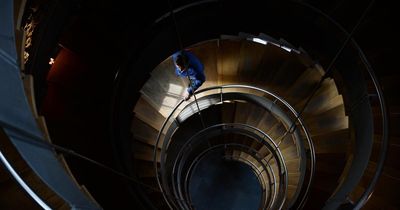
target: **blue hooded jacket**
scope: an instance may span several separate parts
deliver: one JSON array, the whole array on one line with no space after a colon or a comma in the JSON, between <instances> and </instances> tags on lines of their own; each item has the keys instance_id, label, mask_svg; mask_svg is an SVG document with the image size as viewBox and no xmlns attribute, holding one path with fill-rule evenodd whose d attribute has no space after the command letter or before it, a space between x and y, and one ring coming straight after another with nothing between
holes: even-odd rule
<instances>
[{"instance_id":1,"label":"blue hooded jacket","mask_svg":"<svg viewBox=\"0 0 400 210\"><path fill-rule=\"evenodd\" d=\"M179 51L173 54L172 57L173 60L175 65L175 74L180 77L189 77L192 83L192 85L187 88L188 94L192 94L203 84L206 79L204 72L204 66L201 62L192 52L185 50L183 51ZM177 66L176 62L177 58L180 53L184 53L187 57L189 62L188 67L186 71L181 71Z\"/></svg>"}]
</instances>

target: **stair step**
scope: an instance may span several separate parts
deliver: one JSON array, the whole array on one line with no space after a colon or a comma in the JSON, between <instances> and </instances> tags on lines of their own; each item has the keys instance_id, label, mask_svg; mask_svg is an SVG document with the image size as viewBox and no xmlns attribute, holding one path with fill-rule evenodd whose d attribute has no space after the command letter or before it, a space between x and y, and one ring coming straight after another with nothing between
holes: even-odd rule
<instances>
[{"instance_id":1,"label":"stair step","mask_svg":"<svg viewBox=\"0 0 400 210\"><path fill-rule=\"evenodd\" d=\"M160 114L157 110L148 103L144 97L140 97L134 109L135 116L139 119L151 126L156 130L160 130L165 120L165 117Z\"/></svg>"},{"instance_id":2,"label":"stair step","mask_svg":"<svg viewBox=\"0 0 400 210\"><path fill-rule=\"evenodd\" d=\"M261 44L245 40L247 41L243 41L240 47L240 51L238 67L238 76L241 80L243 82L247 82L252 81L254 77L257 73L258 69L263 57L264 51L265 53L266 46Z\"/></svg>"},{"instance_id":3,"label":"stair step","mask_svg":"<svg viewBox=\"0 0 400 210\"><path fill-rule=\"evenodd\" d=\"M169 115L169 114L176 105L181 100L183 95L185 92L189 82L182 78L175 75L175 64L174 66L171 56L157 66L151 73L151 77L145 83L140 91L143 95L147 96L147 100L165 117Z\"/></svg>"},{"instance_id":4,"label":"stair step","mask_svg":"<svg viewBox=\"0 0 400 210\"><path fill-rule=\"evenodd\" d=\"M236 108L234 120L234 123L246 123L249 113L253 106L252 104L246 103L237 102L236 104Z\"/></svg>"},{"instance_id":5,"label":"stair step","mask_svg":"<svg viewBox=\"0 0 400 210\"><path fill-rule=\"evenodd\" d=\"M314 144L315 152L319 154L324 153L336 153L347 152L350 146L350 134L348 129L341 129L343 130L339 130L327 133L320 135L313 136L312 139Z\"/></svg>"},{"instance_id":6,"label":"stair step","mask_svg":"<svg viewBox=\"0 0 400 210\"><path fill-rule=\"evenodd\" d=\"M336 95L336 96L332 98L329 100L321 101L311 100L307 107L305 109L303 113L304 118L306 118L309 116L313 116L318 115L327 111L335 108L339 106L343 106L343 104L344 104L342 95Z\"/></svg>"},{"instance_id":7,"label":"stair step","mask_svg":"<svg viewBox=\"0 0 400 210\"><path fill-rule=\"evenodd\" d=\"M261 142L257 141L252 141L250 145L250 147L258 151L262 146L263 144Z\"/></svg>"},{"instance_id":8,"label":"stair step","mask_svg":"<svg viewBox=\"0 0 400 210\"><path fill-rule=\"evenodd\" d=\"M269 153L270 155L270 153L266 146L260 146L262 147L258 149L258 153L259 153L261 157L266 157Z\"/></svg>"},{"instance_id":9,"label":"stair step","mask_svg":"<svg viewBox=\"0 0 400 210\"><path fill-rule=\"evenodd\" d=\"M134 117L132 122L131 131L135 139L142 142L150 145L155 146L159 132L155 129L141 120L135 117ZM164 135L163 133L160 137L160 141L158 145L159 148L162 148L163 143L164 139Z\"/></svg>"},{"instance_id":10,"label":"stair step","mask_svg":"<svg viewBox=\"0 0 400 210\"><path fill-rule=\"evenodd\" d=\"M279 69L287 60L288 53L279 47L269 44L267 44L263 54L262 60L261 60L257 70L257 74L253 77L252 83L255 84L265 84L270 85L272 80L273 80L274 75L279 71Z\"/></svg>"},{"instance_id":11,"label":"stair step","mask_svg":"<svg viewBox=\"0 0 400 210\"><path fill-rule=\"evenodd\" d=\"M280 122L278 123L277 123L268 130L267 133L275 142L281 137L285 134L286 130L285 126Z\"/></svg>"},{"instance_id":12,"label":"stair step","mask_svg":"<svg viewBox=\"0 0 400 210\"><path fill-rule=\"evenodd\" d=\"M338 91L335 83L333 79L329 78L328 78L324 80L322 84L316 92L315 94L310 101L308 106L314 107L318 107L322 105L321 104L326 102L330 100L338 95L340 95ZM296 110L300 110L308 99L308 96L305 98L300 102L295 105Z\"/></svg>"},{"instance_id":13,"label":"stair step","mask_svg":"<svg viewBox=\"0 0 400 210\"><path fill-rule=\"evenodd\" d=\"M287 198L289 200L293 197L297 189L297 185L288 185L288 189Z\"/></svg>"},{"instance_id":14,"label":"stair step","mask_svg":"<svg viewBox=\"0 0 400 210\"><path fill-rule=\"evenodd\" d=\"M300 174L299 172L297 173L289 172L288 175L289 179L288 180L288 184L294 186L298 186L299 178L300 178Z\"/></svg>"},{"instance_id":15,"label":"stair step","mask_svg":"<svg viewBox=\"0 0 400 210\"><path fill-rule=\"evenodd\" d=\"M272 84L271 85L279 87L282 90L286 89L286 87L288 87L295 82L298 77L304 72L307 67L303 66L303 64L298 60L298 56L297 53L292 52L285 55L286 59L284 63L280 66L279 67L276 72L273 76L270 82Z\"/></svg>"},{"instance_id":16,"label":"stair step","mask_svg":"<svg viewBox=\"0 0 400 210\"><path fill-rule=\"evenodd\" d=\"M232 155L236 160L239 156L240 158L241 151L239 150L233 150L233 153Z\"/></svg>"},{"instance_id":17,"label":"stair step","mask_svg":"<svg viewBox=\"0 0 400 210\"><path fill-rule=\"evenodd\" d=\"M248 115L247 116L246 124L256 127L262 119L262 117L267 111L264 109L258 106L252 106L252 107L249 111Z\"/></svg>"},{"instance_id":18,"label":"stair step","mask_svg":"<svg viewBox=\"0 0 400 210\"><path fill-rule=\"evenodd\" d=\"M290 134L286 135L283 139L280 137L275 140L275 144L276 143L280 150L283 150L291 146L296 146L296 142L295 144L294 139Z\"/></svg>"},{"instance_id":19,"label":"stair step","mask_svg":"<svg viewBox=\"0 0 400 210\"><path fill-rule=\"evenodd\" d=\"M282 150L281 151L281 152L285 160L286 161L298 158L299 156L297 152L297 148L294 146L286 148Z\"/></svg>"},{"instance_id":20,"label":"stair step","mask_svg":"<svg viewBox=\"0 0 400 210\"><path fill-rule=\"evenodd\" d=\"M242 41L222 40L219 41L218 60L218 69L217 71L219 76L218 80L218 84L227 84L227 81L225 79L226 76L236 76L238 72L238 66L240 58L240 48L242 44Z\"/></svg>"},{"instance_id":21,"label":"stair step","mask_svg":"<svg viewBox=\"0 0 400 210\"><path fill-rule=\"evenodd\" d=\"M261 168L261 163L256 160L253 156L249 155L245 158L248 160L255 166L257 167L255 168Z\"/></svg>"},{"instance_id":22,"label":"stair step","mask_svg":"<svg viewBox=\"0 0 400 210\"><path fill-rule=\"evenodd\" d=\"M150 79L145 83L149 83L149 87L152 88L151 84L155 84L156 83L161 87L163 91L161 92L166 93L173 95L178 94L178 95L182 93L184 88L185 89L188 85L188 81L184 78L178 77L175 73L175 64L173 63L172 56L170 56L170 57L163 61L157 66L154 69L151 73L150 72L151 76Z\"/></svg>"},{"instance_id":23,"label":"stair step","mask_svg":"<svg viewBox=\"0 0 400 210\"><path fill-rule=\"evenodd\" d=\"M278 123L278 121L273 114L272 114L268 112L264 112L264 114L259 122L257 126L258 128L265 132L265 131L269 131L272 127Z\"/></svg>"},{"instance_id":24,"label":"stair step","mask_svg":"<svg viewBox=\"0 0 400 210\"><path fill-rule=\"evenodd\" d=\"M309 68L300 75L291 87L284 93L283 98L286 100L291 104L295 104L306 97L306 96L310 95L313 90L318 83L322 76L321 76L320 72L313 68Z\"/></svg>"},{"instance_id":25,"label":"stair step","mask_svg":"<svg viewBox=\"0 0 400 210\"><path fill-rule=\"evenodd\" d=\"M151 146L137 141L133 146L134 154L134 158L136 159L153 162L154 147ZM157 157L157 162L160 162L161 152L160 148L159 150L158 148Z\"/></svg>"},{"instance_id":26,"label":"stair step","mask_svg":"<svg viewBox=\"0 0 400 210\"><path fill-rule=\"evenodd\" d=\"M170 96L160 91L162 91L155 85L151 87L148 88L152 90L152 92L145 90L141 90L142 97L146 99L150 105L159 112L165 118L170 115L170 114L175 107L180 101L183 98L180 96ZM182 92L182 96L183 94L185 92Z\"/></svg>"},{"instance_id":27,"label":"stair step","mask_svg":"<svg viewBox=\"0 0 400 210\"><path fill-rule=\"evenodd\" d=\"M305 119L306 124L312 136L331 132L344 129L347 129L349 125L348 118L345 114L344 106L339 106L335 108L318 115L311 118Z\"/></svg>"},{"instance_id":28,"label":"stair step","mask_svg":"<svg viewBox=\"0 0 400 210\"><path fill-rule=\"evenodd\" d=\"M293 173L298 172L300 169L300 159L298 158L294 159L288 160L285 159L285 162L288 172Z\"/></svg>"}]
</instances>

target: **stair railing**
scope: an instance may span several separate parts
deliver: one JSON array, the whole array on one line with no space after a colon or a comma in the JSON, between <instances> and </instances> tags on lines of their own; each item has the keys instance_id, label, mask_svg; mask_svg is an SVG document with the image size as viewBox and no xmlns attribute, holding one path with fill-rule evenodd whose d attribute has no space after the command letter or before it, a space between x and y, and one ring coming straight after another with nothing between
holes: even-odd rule
<instances>
[{"instance_id":1,"label":"stair railing","mask_svg":"<svg viewBox=\"0 0 400 210\"><path fill-rule=\"evenodd\" d=\"M296 139L301 142L301 144L305 143L308 150L307 155L308 155L307 159L309 167L302 166L301 170L305 171L307 167L308 173L307 179L308 178L301 188L301 198L296 199L299 200L302 206L306 201L313 178L315 169L315 154L314 147L307 129L297 111L287 102L272 92L257 87L245 85L237 85L233 84L231 85L226 85L210 87L199 90L194 93L194 95L203 95L199 98L196 98L196 104L199 110L204 109L214 104L220 103L224 103L223 99L224 99L223 95L230 92L224 92L224 90L235 89L234 92L238 89L244 90L244 93L254 92L253 95L264 97L277 103L286 108L287 112L291 115L292 120L296 121L290 132L291 134L295 132L301 132L303 139ZM182 99L174 108L164 122L158 134L153 155L154 166L158 185L162 193L170 208L172 208L171 204L168 201L169 192L165 191L160 175L164 172L159 170L159 164L157 163L158 149L156 148L161 148L161 160L160 164L161 166L165 165L165 157L170 141L169 135L162 136L162 134L168 131L173 134L179 126L179 122L176 117L180 114L175 111L184 109L178 109L179 107L188 106ZM203 105L197 102L199 100L210 92L214 92L216 89L221 99L208 104ZM172 132L170 130L171 124L175 125ZM160 145L161 141L163 137L163 146Z\"/></svg>"}]
</instances>

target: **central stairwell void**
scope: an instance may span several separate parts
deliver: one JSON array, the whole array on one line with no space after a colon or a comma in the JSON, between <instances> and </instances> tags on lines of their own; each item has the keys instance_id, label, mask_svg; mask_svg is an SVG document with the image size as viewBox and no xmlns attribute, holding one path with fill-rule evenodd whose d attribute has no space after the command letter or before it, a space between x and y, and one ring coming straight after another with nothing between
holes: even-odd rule
<instances>
[{"instance_id":1,"label":"central stairwell void","mask_svg":"<svg viewBox=\"0 0 400 210\"><path fill-rule=\"evenodd\" d=\"M310 193L315 173L326 173L326 178L339 182L341 178L341 173L328 173L328 171L344 171L346 154L350 145L349 120L346 115L343 99L333 79L325 79L318 90L313 93L314 88L320 81L325 71L303 51L293 48L284 40L279 42L266 35L261 34L258 39L240 36L223 36L219 39L206 41L189 47L204 63L207 80L196 93L197 100L181 101L182 96L189 82L174 75L174 67L171 57L167 58L151 72L151 76L141 89L141 96L134 108L134 115L131 128L135 162L134 166L138 178L143 182L160 190L145 189L146 196L157 209L217 209L222 206L229 206L234 209L240 209L240 205L236 206L230 202L236 199L250 199L249 202L259 202L251 209L294 209L303 207ZM220 187L215 184L215 193L235 195L230 199L211 199L217 195L210 193L199 199L196 190L201 183L213 183L213 169L215 163L204 163L217 157L216 162L228 164L233 161L246 167L237 167L238 171L228 170L224 173L218 172L220 181L232 180L232 184L226 184L223 191L216 191ZM260 186L252 188L256 194L252 199L237 195L241 193L234 185L245 181L232 179L250 170ZM316 156L336 157L338 164L330 166L322 160L316 163ZM334 192L333 186L326 186L320 190L327 194ZM213 200L206 208L199 200ZM254 186L252 176L248 176L248 186ZM316 171L316 164L325 164L325 166ZM200 179L198 170L207 171ZM261 44L258 40L268 40ZM313 94L310 102L306 100ZM305 110L299 113L305 105Z\"/></svg>"}]
</instances>

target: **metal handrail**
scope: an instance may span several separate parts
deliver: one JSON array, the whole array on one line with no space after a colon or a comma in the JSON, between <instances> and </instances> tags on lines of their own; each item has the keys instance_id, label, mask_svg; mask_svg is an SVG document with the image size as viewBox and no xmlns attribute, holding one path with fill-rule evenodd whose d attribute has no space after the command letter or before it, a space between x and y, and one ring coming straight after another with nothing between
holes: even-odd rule
<instances>
[{"instance_id":1,"label":"metal handrail","mask_svg":"<svg viewBox=\"0 0 400 210\"><path fill-rule=\"evenodd\" d=\"M278 156L279 163L283 166L283 170L282 170L286 177L285 178L285 183L289 182L288 181L286 164L285 164L283 156L280 151L278 145L265 133L259 129L245 124L235 123L225 123L221 124L217 124L204 129L200 131L195 134L182 146L180 151L179 152L175 161L173 172L174 175L178 159L182 156L183 156L182 152L187 151L185 147L193 147L193 145L192 141L198 139L197 136L198 136L204 133L208 133L209 131L213 129L217 129L219 127L228 127L232 128L236 126L243 127L250 129L251 129L257 132L262 136L261 143L265 145L271 153L276 152ZM256 153L257 153L254 149L250 148L246 149L251 150ZM285 194L287 191L287 184L285 187ZM183 196L180 191L180 197L184 197ZM269 146L274 146L270 150ZM239 144L233 144L232 142L232 145L241 145ZM204 153L209 150L205 150L207 151L203 151L203 154ZM181 171L179 171L178 174L181 174ZM255 135L257 133L251 132ZM286 193L284 197L285 199L286 197ZM282 203L283 205L284 201L283 199ZM239 129L240 128L236 128L234 129ZM240 134L239 130L236 131L238 131ZM263 169L266 170L266 168Z\"/></svg>"},{"instance_id":2,"label":"metal handrail","mask_svg":"<svg viewBox=\"0 0 400 210\"><path fill-rule=\"evenodd\" d=\"M187 187L188 180L192 170L194 170L193 168L197 166L193 163L197 163L201 161L201 159L205 157L207 152L208 153L215 149L218 149L218 147L222 147L227 148L228 146L232 146L245 147L248 149L253 149L243 145L232 143L228 144L223 144L215 145L207 150L202 152L193 162L190 166L187 173L186 172L185 181L185 190L188 191L188 185ZM244 164L251 165L252 165L253 170L257 170L253 168L257 168L254 164L249 161L245 159L244 160L248 162ZM261 181L265 182L266 181L259 177L261 173L257 174L255 174L258 178ZM262 206L265 206L261 209L269 209L269 207L265 207L266 203L265 201ZM264 172L265 170L267 174L269 170L266 170L265 165L262 165L263 169ZM276 195L276 186L274 186L274 199ZM261 159L257 158L255 158L258 162L262 163ZM188 201L189 197L186 192L185 196ZM271 170L272 170L269 163L267 167ZM273 191L270 188L269 192ZM268 177L270 180L270 173ZM275 177L273 177L273 180L275 180ZM265 188L264 192L267 189ZM267 186L267 184L264 185ZM266 196L267 195L263 196L266 197Z\"/></svg>"},{"instance_id":3,"label":"metal handrail","mask_svg":"<svg viewBox=\"0 0 400 210\"><path fill-rule=\"evenodd\" d=\"M51 209L47 203L42 199L34 192L17 172L12 166L5 156L4 156L2 152L0 150L0 159L2 163L12 176L25 191L39 206L46 210L51 210Z\"/></svg>"},{"instance_id":4,"label":"metal handrail","mask_svg":"<svg viewBox=\"0 0 400 210\"><path fill-rule=\"evenodd\" d=\"M223 95L223 89L235 88L239 88L248 89L260 92L264 95L270 96L274 98L274 101L278 101L288 108L289 110L295 117L303 131L307 141L308 147L310 150L310 170L309 181L305 189L303 197L301 199L301 203L304 203L309 192L310 187L312 182L315 170L315 154L314 147L308 132L302 120L296 111L291 105L281 98L275 94L271 92L257 87L246 85L240 85L233 84L229 85L215 86L202 89L195 92L194 94L197 94L217 89L220 90L221 100ZM169 115L165 120L158 134L153 155L154 166L156 174L157 182L161 191L163 196L170 208L172 208L166 196L167 194L164 190L158 175L159 175L158 167L157 162L157 149L160 142L160 139L165 128L168 122L169 122L176 111L182 104L185 100L181 100L174 108ZM164 145L168 145L168 140L164 140ZM166 148L162 147L162 153L165 152ZM223 103L223 101L220 102Z\"/></svg>"},{"instance_id":5,"label":"metal handrail","mask_svg":"<svg viewBox=\"0 0 400 210\"><path fill-rule=\"evenodd\" d=\"M276 194L276 190L275 179L274 175L273 170L270 165L271 164L267 164L269 171L268 170L264 171L259 171L253 163L246 159L242 157L238 156L239 157L234 157L240 159L237 161L244 161L245 163L246 164L253 168L254 172L258 178L258 179L262 181L265 186L264 193L267 194L267 184L269 189L268 192L270 195L269 196L265 195L264 198L266 197L268 198L275 198ZM273 201L272 199L269 201L264 199L263 206L272 206L270 205L274 202ZM261 174L265 172L268 176L268 178L269 182L266 183L263 178ZM271 196L271 189L273 185L274 187L274 196ZM231 158L233 159L233 154ZM272 175L269 173L270 171L272 174ZM272 177L272 182L271 180Z\"/></svg>"},{"instance_id":6,"label":"metal handrail","mask_svg":"<svg viewBox=\"0 0 400 210\"><path fill-rule=\"evenodd\" d=\"M354 205L354 209L360 209L368 201L372 194L375 186L382 172L387 153L388 147L388 120L386 107L382 89L371 65L368 61L364 53L361 49L357 42L351 37L351 42L353 46L358 53L359 57L365 68L369 76L373 83L377 96L379 103L380 109L380 113L382 117L382 128L383 132L381 140L380 153L379 155L375 172L371 180L363 193L358 200ZM291 0L292 3L298 4L307 8L313 11L329 21L335 26L346 36L350 36L350 34L344 27L331 17L327 14L319 9L303 1L299 1Z\"/></svg>"}]
</instances>

